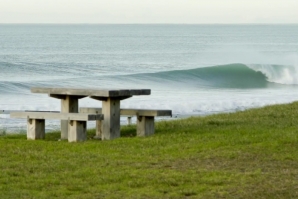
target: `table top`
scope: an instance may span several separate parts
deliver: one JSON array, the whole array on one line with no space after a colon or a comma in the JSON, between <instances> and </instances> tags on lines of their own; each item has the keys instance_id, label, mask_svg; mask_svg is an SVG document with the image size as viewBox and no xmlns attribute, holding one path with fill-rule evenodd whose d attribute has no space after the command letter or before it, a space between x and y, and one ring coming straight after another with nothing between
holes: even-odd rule
<instances>
[{"instance_id":1,"label":"table top","mask_svg":"<svg viewBox=\"0 0 298 199\"><path fill-rule=\"evenodd\" d=\"M82 88L50 88L38 87L34 87L30 89L32 93L43 93L51 95L51 94L56 95L70 95L77 96L104 97L121 97L137 95L150 95L152 90L148 89L112 89Z\"/></svg>"}]
</instances>

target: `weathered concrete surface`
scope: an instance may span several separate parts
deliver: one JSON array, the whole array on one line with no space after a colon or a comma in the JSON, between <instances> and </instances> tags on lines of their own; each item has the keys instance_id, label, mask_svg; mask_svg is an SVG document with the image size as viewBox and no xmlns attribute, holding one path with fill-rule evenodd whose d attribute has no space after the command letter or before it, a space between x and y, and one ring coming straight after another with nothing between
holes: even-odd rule
<instances>
[{"instance_id":1,"label":"weathered concrete surface","mask_svg":"<svg viewBox=\"0 0 298 199\"><path fill-rule=\"evenodd\" d=\"M102 140L109 140L114 139L120 137L120 100L116 98L115 99L111 98L110 97L107 101L103 101L102 104L103 108L102 109L102 114L104 114L104 120L101 122L102 126Z\"/></svg>"},{"instance_id":2,"label":"weathered concrete surface","mask_svg":"<svg viewBox=\"0 0 298 199\"><path fill-rule=\"evenodd\" d=\"M84 96L88 96L109 97L117 97L124 96L143 95L150 95L152 90L148 89L96 89L88 88L84 89L74 88L48 88L34 87L30 89L32 93L43 93L61 95L65 95Z\"/></svg>"},{"instance_id":3,"label":"weathered concrete surface","mask_svg":"<svg viewBox=\"0 0 298 199\"><path fill-rule=\"evenodd\" d=\"M27 139L30 140L44 139L45 137L45 120L43 119L29 119L28 117L27 122Z\"/></svg>"},{"instance_id":4,"label":"weathered concrete surface","mask_svg":"<svg viewBox=\"0 0 298 199\"><path fill-rule=\"evenodd\" d=\"M170 110L162 110L144 109L120 109L120 115L125 115L130 116L134 115L139 116L172 116L172 111ZM90 107L81 107L79 111L81 113L89 113L93 114L98 113L98 114L102 113L102 108Z\"/></svg>"},{"instance_id":5,"label":"weathered concrete surface","mask_svg":"<svg viewBox=\"0 0 298 199\"><path fill-rule=\"evenodd\" d=\"M40 119L58 119L69 120L88 121L101 120L105 117L101 114L97 114L79 113L64 113L46 112L36 112L32 111L34 112L14 112L10 113L10 117L13 118L21 118Z\"/></svg>"},{"instance_id":6,"label":"weathered concrete surface","mask_svg":"<svg viewBox=\"0 0 298 199\"><path fill-rule=\"evenodd\" d=\"M87 137L86 126L86 121L70 121L69 124L68 141L71 142L78 142L85 141Z\"/></svg>"},{"instance_id":7,"label":"weathered concrete surface","mask_svg":"<svg viewBox=\"0 0 298 199\"><path fill-rule=\"evenodd\" d=\"M61 99L61 112L64 113L78 113L78 106L79 108L78 102L78 98L76 97L69 96L65 96L65 99ZM66 120L61 120L61 139L68 139L68 121Z\"/></svg>"},{"instance_id":8,"label":"weathered concrete surface","mask_svg":"<svg viewBox=\"0 0 298 199\"><path fill-rule=\"evenodd\" d=\"M150 116L138 116L137 121L137 136L148 136L153 135L155 131L154 122L154 117Z\"/></svg>"},{"instance_id":9,"label":"weathered concrete surface","mask_svg":"<svg viewBox=\"0 0 298 199\"><path fill-rule=\"evenodd\" d=\"M132 117L130 115L128 118L127 116L127 121L128 125L131 125L132 123ZM121 110L120 113L121 115Z\"/></svg>"},{"instance_id":10,"label":"weathered concrete surface","mask_svg":"<svg viewBox=\"0 0 298 199\"><path fill-rule=\"evenodd\" d=\"M102 121L101 120L97 120L96 123L96 136L95 134L94 139L102 139Z\"/></svg>"}]
</instances>

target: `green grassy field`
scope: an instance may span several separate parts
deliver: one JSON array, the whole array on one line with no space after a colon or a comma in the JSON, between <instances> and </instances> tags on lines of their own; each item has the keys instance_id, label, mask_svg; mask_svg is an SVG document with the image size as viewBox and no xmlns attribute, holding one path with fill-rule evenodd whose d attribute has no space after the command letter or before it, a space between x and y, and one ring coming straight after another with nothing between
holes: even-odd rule
<instances>
[{"instance_id":1,"label":"green grassy field","mask_svg":"<svg viewBox=\"0 0 298 199\"><path fill-rule=\"evenodd\" d=\"M25 135L0 135L0 198L147 198L274 198L298 198L298 103L283 105L271 106L234 113L213 115L205 117L194 117L180 120L157 122L156 127L156 132L154 136L142 138L135 137L135 126L125 126L121 129L122 137L111 141L104 141L92 140L95 131L88 132L88 141L81 143L69 143L65 141L57 141L59 137L59 132L48 133L45 140L33 141L27 141Z\"/></svg>"}]
</instances>

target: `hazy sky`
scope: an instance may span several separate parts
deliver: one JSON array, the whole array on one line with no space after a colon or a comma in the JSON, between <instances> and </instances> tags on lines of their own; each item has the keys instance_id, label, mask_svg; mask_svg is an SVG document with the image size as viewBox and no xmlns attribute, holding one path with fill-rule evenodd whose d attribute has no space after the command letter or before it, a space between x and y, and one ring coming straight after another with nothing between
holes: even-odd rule
<instances>
[{"instance_id":1,"label":"hazy sky","mask_svg":"<svg viewBox=\"0 0 298 199\"><path fill-rule=\"evenodd\" d=\"M298 23L298 0L0 0L0 23Z\"/></svg>"}]
</instances>

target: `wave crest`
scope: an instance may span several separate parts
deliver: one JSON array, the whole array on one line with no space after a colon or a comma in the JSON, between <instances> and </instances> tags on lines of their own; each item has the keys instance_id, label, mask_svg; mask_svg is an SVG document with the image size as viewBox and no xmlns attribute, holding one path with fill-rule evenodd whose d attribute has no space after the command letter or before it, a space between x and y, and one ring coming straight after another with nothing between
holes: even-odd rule
<instances>
[{"instance_id":1,"label":"wave crest","mask_svg":"<svg viewBox=\"0 0 298 199\"><path fill-rule=\"evenodd\" d=\"M228 65L222 65L200 68L184 70L177 70L154 73L137 74L135 75L129 75L130 79L137 79L145 81L149 81L155 84L167 84L171 86L177 85L191 87L223 88L234 88L238 89L253 88L264 88L273 83L268 82L266 76L262 72L256 71L250 68L243 64L230 64ZM125 78L127 79L127 75Z\"/></svg>"},{"instance_id":2,"label":"wave crest","mask_svg":"<svg viewBox=\"0 0 298 199\"><path fill-rule=\"evenodd\" d=\"M248 67L256 71L262 72L267 78L268 81L271 82L280 84L293 85L297 85L298 83L298 71L296 67L295 66L291 66L271 65L248 65Z\"/></svg>"},{"instance_id":3,"label":"wave crest","mask_svg":"<svg viewBox=\"0 0 298 199\"><path fill-rule=\"evenodd\" d=\"M21 91L26 91L33 86L45 86L49 87L53 86L64 87L68 87L83 86L88 87L91 85L102 85L107 84L110 86L121 87L123 84L136 86L137 85L143 86L146 85L156 86L158 89L161 86L165 88L179 88L183 89L192 88L210 88L219 89L223 88L234 89L245 89L264 88L280 86L294 85L298 85L298 70L293 66L269 65L264 65L256 64L252 65L236 64L229 64L227 65L220 65L201 68L182 70L175 70L152 73L135 74L127 75L97 76L88 77L88 81L86 81L86 77L65 78L55 79L55 82L51 77L42 81L27 78L24 80L14 81L0 80L0 89L2 93Z\"/></svg>"}]
</instances>

